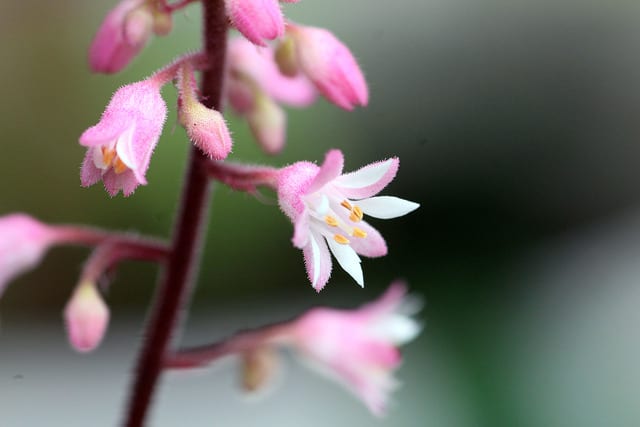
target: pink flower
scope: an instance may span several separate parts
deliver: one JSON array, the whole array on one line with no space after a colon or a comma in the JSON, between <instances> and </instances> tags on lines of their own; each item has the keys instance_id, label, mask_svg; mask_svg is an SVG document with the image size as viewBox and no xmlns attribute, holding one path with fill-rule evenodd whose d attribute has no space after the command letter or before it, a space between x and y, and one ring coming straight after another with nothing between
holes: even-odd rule
<instances>
[{"instance_id":1,"label":"pink flower","mask_svg":"<svg viewBox=\"0 0 640 427\"><path fill-rule=\"evenodd\" d=\"M102 340L107 328L109 317L109 310L102 298L99 294L94 283L88 282L80 284L69 301L64 311L64 316L67 328L69 341L72 346L79 352L88 352L96 348Z\"/></svg>"},{"instance_id":2,"label":"pink flower","mask_svg":"<svg viewBox=\"0 0 640 427\"><path fill-rule=\"evenodd\" d=\"M122 0L115 8L111 10L105 18L92 43L89 50L89 65L94 72L115 73L126 67L129 63L142 49L152 34L154 20L153 13L145 0Z\"/></svg>"},{"instance_id":3,"label":"pink flower","mask_svg":"<svg viewBox=\"0 0 640 427\"><path fill-rule=\"evenodd\" d=\"M226 5L227 13L233 26L249 40L253 43L260 46L265 46L264 40L273 40L284 35L284 20L278 0L226 0Z\"/></svg>"},{"instance_id":4,"label":"pink flower","mask_svg":"<svg viewBox=\"0 0 640 427\"><path fill-rule=\"evenodd\" d=\"M99 123L85 131L80 138L80 144L88 147L81 171L81 183L85 188L102 180L108 193L114 197L121 189L126 197L131 195L139 184L146 185L145 175L149 165L151 155L160 136L167 112L166 105L160 94L160 84L154 80L146 80L121 87L113 96Z\"/></svg>"},{"instance_id":5,"label":"pink flower","mask_svg":"<svg viewBox=\"0 0 640 427\"><path fill-rule=\"evenodd\" d=\"M321 168L310 162L298 162L281 170L278 176L277 189L280 207L294 224L293 245L303 250L308 277L315 289L320 291L328 281L332 266L330 251L334 255L339 264L361 287L365 284L358 254L369 257L386 256L387 247L383 237L372 227L362 220L365 214L375 218L388 219L402 216L418 208L417 203L390 196L372 197L383 189L395 176L400 161L396 158L370 164L354 172L342 175L344 160L340 150L330 150Z\"/></svg>"},{"instance_id":6,"label":"pink flower","mask_svg":"<svg viewBox=\"0 0 640 427\"><path fill-rule=\"evenodd\" d=\"M246 118L254 136L264 151L270 154L277 154L284 146L286 135L286 114L278 103L299 107L309 106L316 98L316 91L310 81L302 75L291 78L284 75L280 72L275 62L273 49L269 47L259 48L241 38L231 40L228 52L229 64L229 78L227 88L227 96L233 109Z\"/></svg>"},{"instance_id":7,"label":"pink flower","mask_svg":"<svg viewBox=\"0 0 640 427\"><path fill-rule=\"evenodd\" d=\"M329 101L346 110L351 110L358 105L365 106L368 102L368 88L362 72L353 56L347 47L330 32L324 29L290 24L287 27L287 34L294 42L295 47L294 56L299 70L303 73L314 83L316 87Z\"/></svg>"},{"instance_id":8,"label":"pink flower","mask_svg":"<svg viewBox=\"0 0 640 427\"><path fill-rule=\"evenodd\" d=\"M381 298L356 310L338 310L326 308L316 308L299 318L293 325L291 341L298 350L324 372L341 382L365 403L374 414L379 416L384 413L390 392L396 387L396 381L393 376L394 370L399 367L401 356L397 347L415 338L420 330L419 324L409 316L419 307L409 307L410 301L405 299L406 288L403 284L394 283Z\"/></svg>"},{"instance_id":9,"label":"pink flower","mask_svg":"<svg viewBox=\"0 0 640 427\"><path fill-rule=\"evenodd\" d=\"M56 237L54 230L42 223L27 215L19 213L15 213L0 217L0 297L8 283L16 276L36 266L41 260L44 254L55 241Z\"/></svg>"}]
</instances>

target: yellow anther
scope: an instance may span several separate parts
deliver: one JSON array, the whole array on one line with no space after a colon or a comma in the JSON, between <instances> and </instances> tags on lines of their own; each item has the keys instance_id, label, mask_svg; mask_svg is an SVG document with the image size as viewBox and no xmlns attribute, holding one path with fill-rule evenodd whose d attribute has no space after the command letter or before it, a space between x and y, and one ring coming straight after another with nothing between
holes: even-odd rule
<instances>
[{"instance_id":1,"label":"yellow anther","mask_svg":"<svg viewBox=\"0 0 640 427\"><path fill-rule=\"evenodd\" d=\"M337 243L345 245L350 243L350 241L344 236L340 234L336 234L332 237L334 237L334 239Z\"/></svg>"},{"instance_id":2,"label":"yellow anther","mask_svg":"<svg viewBox=\"0 0 640 427\"><path fill-rule=\"evenodd\" d=\"M343 200L340 205L349 210L352 210L352 206L347 200Z\"/></svg>"},{"instance_id":3,"label":"yellow anther","mask_svg":"<svg viewBox=\"0 0 640 427\"><path fill-rule=\"evenodd\" d=\"M354 227L352 232L351 234L355 237L359 238L363 238L367 237L367 233L363 230L357 227Z\"/></svg>"},{"instance_id":4,"label":"yellow anther","mask_svg":"<svg viewBox=\"0 0 640 427\"><path fill-rule=\"evenodd\" d=\"M358 206L354 206L352 210L352 214L355 215L358 219L358 221L362 220L363 216L363 212L361 208Z\"/></svg>"},{"instance_id":5,"label":"yellow anther","mask_svg":"<svg viewBox=\"0 0 640 427\"><path fill-rule=\"evenodd\" d=\"M325 221L328 225L332 227L336 227L338 226L338 222L336 218L332 216L328 215L326 216L325 217Z\"/></svg>"},{"instance_id":6,"label":"yellow anther","mask_svg":"<svg viewBox=\"0 0 640 427\"><path fill-rule=\"evenodd\" d=\"M108 166L109 164L110 166L116 154L116 151L103 146L101 149L104 164Z\"/></svg>"},{"instance_id":7,"label":"yellow anther","mask_svg":"<svg viewBox=\"0 0 640 427\"><path fill-rule=\"evenodd\" d=\"M114 166L114 170L116 174L121 174L125 172L128 168L122 161L119 157L116 157L116 158L113 165Z\"/></svg>"}]
</instances>

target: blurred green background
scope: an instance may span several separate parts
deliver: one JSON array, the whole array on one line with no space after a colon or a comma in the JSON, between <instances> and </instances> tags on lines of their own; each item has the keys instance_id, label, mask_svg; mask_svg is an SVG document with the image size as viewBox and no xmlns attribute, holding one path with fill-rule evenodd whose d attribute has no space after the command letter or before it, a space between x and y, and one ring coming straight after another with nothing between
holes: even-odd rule
<instances>
[{"instance_id":1,"label":"blurred green background","mask_svg":"<svg viewBox=\"0 0 640 427\"><path fill-rule=\"evenodd\" d=\"M423 335L407 348L406 362L398 375L405 381L385 425L428 426L640 426L640 335L637 330L640 270L640 63L636 49L640 41L640 2L601 1L404 0L393 2L308 0L284 9L291 20L329 28L349 45L364 69L372 92L370 106L348 114L322 101L307 110L289 110L289 139L282 156L264 157L252 140L245 123L229 116L235 143L231 159L281 166L300 159L321 161L328 148L342 148L349 170L396 154L402 160L398 177L384 192L422 203L418 212L394 221L372 221L386 237L391 253L383 259L363 260L366 286L363 291L337 268L327 288L318 296L307 283L300 252L289 245L293 227L280 212L273 194L266 191L261 200L220 187L216 188L202 270L188 327L200 331L196 343L213 319L221 319L220 333L288 317L319 303L347 307L375 298L391 280L402 276L425 301ZM155 39L131 66L116 76L91 75L86 64L86 49L111 2L3 0L0 11L2 101L0 115L3 149L0 158L0 214L21 210L51 223L83 223L168 237L176 207L188 144L175 116L175 91L169 85L163 92L171 112L148 174L149 186L139 188L133 197L110 199L100 185L82 190L78 174L85 150L76 143L80 132L97 121L112 92L120 85L143 78L179 54L199 47L200 13L196 5L177 15L172 35ZM23 325L40 318L63 339L59 316L87 253L78 247L53 250L39 269L16 280L0 302L4 337L0 332L0 390L11 390L13 373L2 369L2 353L15 337L36 337L38 332ZM123 327L137 335L156 280L155 267L136 263L121 268L108 297L113 316L132 320ZM369 425L372 420L359 406L349 407L360 419L335 418L335 425Z\"/></svg>"}]
</instances>

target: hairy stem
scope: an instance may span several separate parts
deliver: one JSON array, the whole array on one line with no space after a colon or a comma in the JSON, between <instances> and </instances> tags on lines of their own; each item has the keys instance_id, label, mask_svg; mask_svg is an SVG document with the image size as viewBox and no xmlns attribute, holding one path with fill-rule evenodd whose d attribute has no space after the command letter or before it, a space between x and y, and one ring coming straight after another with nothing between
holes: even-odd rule
<instances>
[{"instance_id":1,"label":"hairy stem","mask_svg":"<svg viewBox=\"0 0 640 427\"><path fill-rule=\"evenodd\" d=\"M136 369L133 387L129 396L128 410L124 426L135 427L143 425L167 354L169 353L172 336L178 322L181 309L187 304L199 263L202 241L204 235L210 198L210 185L205 169L206 157L196 148L192 146L182 196L181 207L176 221L171 252L165 273L157 292L151 311L142 348ZM224 7L224 0L207 0L202 2L204 10L204 51L207 57L209 68L203 72L202 85L203 102L206 106L220 111L226 44L227 24Z\"/></svg>"}]
</instances>

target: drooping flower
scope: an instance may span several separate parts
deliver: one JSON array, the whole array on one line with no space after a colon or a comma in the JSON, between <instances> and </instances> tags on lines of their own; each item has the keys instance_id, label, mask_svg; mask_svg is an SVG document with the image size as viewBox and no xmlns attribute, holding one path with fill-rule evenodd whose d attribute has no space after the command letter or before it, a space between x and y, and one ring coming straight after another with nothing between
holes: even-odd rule
<instances>
[{"instance_id":1,"label":"drooping flower","mask_svg":"<svg viewBox=\"0 0 640 427\"><path fill-rule=\"evenodd\" d=\"M273 40L283 35L284 31L284 20L278 0L226 0L225 3L228 16L233 26L249 40L256 45L265 46L265 40Z\"/></svg>"},{"instance_id":2,"label":"drooping flower","mask_svg":"<svg viewBox=\"0 0 640 427\"><path fill-rule=\"evenodd\" d=\"M292 330L291 344L304 356L319 367L321 371L341 382L365 403L374 414L379 416L384 413L390 392L398 385L392 374L399 365L402 358L397 347L415 338L420 330L419 324L409 316L410 301L405 298L406 288L402 283L394 283L379 299L356 310L339 310L327 308L319 308L313 309L295 321Z\"/></svg>"},{"instance_id":3,"label":"drooping flower","mask_svg":"<svg viewBox=\"0 0 640 427\"><path fill-rule=\"evenodd\" d=\"M126 197L131 195L139 184L146 185L145 175L148 168L151 156L160 136L167 112L166 105L160 93L161 82L151 79L121 87L113 96L102 116L100 122L87 130L80 136L80 144L88 147L81 171L81 183L85 188L102 180L107 191L112 196L116 196L121 189Z\"/></svg>"},{"instance_id":4,"label":"drooping flower","mask_svg":"<svg viewBox=\"0 0 640 427\"><path fill-rule=\"evenodd\" d=\"M293 74L296 69L308 77L325 97L334 104L346 110L351 110L357 105L365 106L368 102L368 89L364 76L350 50L330 32L324 29L288 23L286 37L279 49L278 62L284 72L289 75Z\"/></svg>"},{"instance_id":5,"label":"drooping flower","mask_svg":"<svg viewBox=\"0 0 640 427\"><path fill-rule=\"evenodd\" d=\"M15 213L0 217L0 297L10 281L20 274L36 266L41 260L45 253L56 240L56 234L53 229L29 216L21 213Z\"/></svg>"},{"instance_id":6,"label":"drooping flower","mask_svg":"<svg viewBox=\"0 0 640 427\"><path fill-rule=\"evenodd\" d=\"M320 291L328 281L332 266L330 252L334 255L339 264L361 287L365 284L358 254L368 257L386 256L387 248L385 241L378 231L362 220L365 215L382 219L388 219L402 216L418 208L417 203L390 196L372 197L378 193L395 177L400 161L394 158L368 165L354 172L342 174L344 159L340 150L330 150L321 167L309 162L298 162L281 170L278 175L277 186L279 204L284 213L291 219L294 225L294 235L292 241L294 246L303 250L308 277L315 289Z\"/></svg>"},{"instance_id":7,"label":"drooping flower","mask_svg":"<svg viewBox=\"0 0 640 427\"><path fill-rule=\"evenodd\" d=\"M286 137L286 115L284 111L278 104L280 103L296 107L304 107L310 105L316 98L316 90L308 79L304 76L288 77L280 72L275 62L273 49L269 47L260 48L253 45L243 38L236 38L230 41L228 52L229 74L227 89L227 97L231 105L236 112L246 118L253 134L257 141L264 151L270 154L278 153L283 148Z\"/></svg>"},{"instance_id":8,"label":"drooping flower","mask_svg":"<svg viewBox=\"0 0 640 427\"><path fill-rule=\"evenodd\" d=\"M96 348L103 338L106 331L109 318L109 310L99 293L96 287L95 283L86 282L80 284L69 301L64 311L64 316L67 328L69 341L73 348L80 352L88 352Z\"/></svg>"},{"instance_id":9,"label":"drooping flower","mask_svg":"<svg viewBox=\"0 0 640 427\"><path fill-rule=\"evenodd\" d=\"M138 54L144 47L153 33L160 35L165 35L169 33L172 27L172 17L170 11L163 10L158 2L150 2L146 0L121 0L107 15L95 36L89 50L89 64L92 71L109 74L118 72L127 66Z\"/></svg>"}]
</instances>

